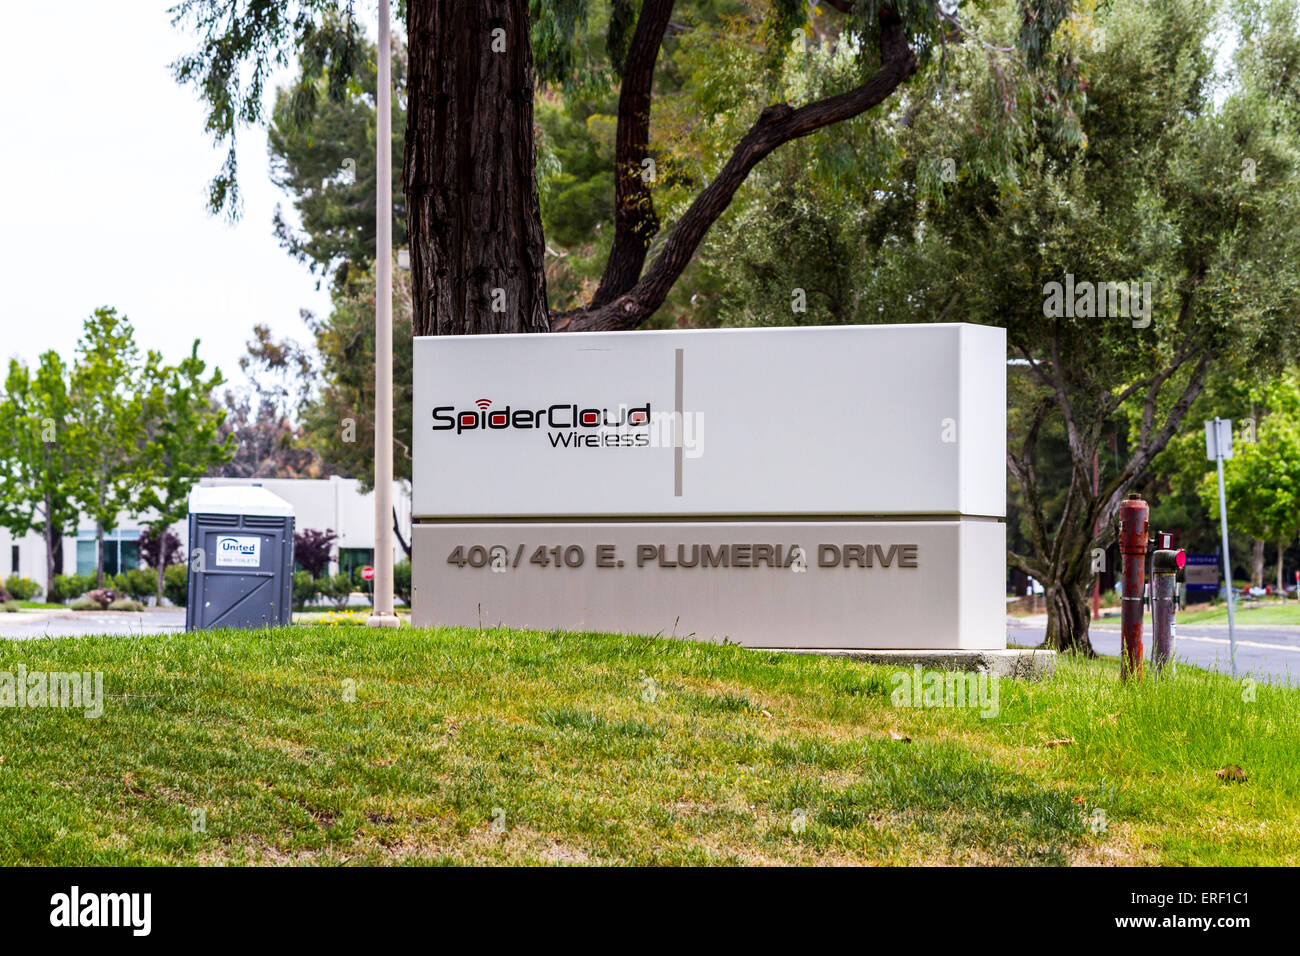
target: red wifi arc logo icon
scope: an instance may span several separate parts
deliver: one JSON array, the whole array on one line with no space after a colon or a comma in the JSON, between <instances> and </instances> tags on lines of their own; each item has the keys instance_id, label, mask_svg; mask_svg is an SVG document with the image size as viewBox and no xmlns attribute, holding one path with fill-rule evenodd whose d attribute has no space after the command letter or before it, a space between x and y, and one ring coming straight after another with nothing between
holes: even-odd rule
<instances>
[{"instance_id":1,"label":"red wifi arc logo icon","mask_svg":"<svg viewBox=\"0 0 1300 956\"><path fill-rule=\"evenodd\" d=\"M475 404L479 407L480 410L485 410L492 405L491 400L485 399L478 399Z\"/></svg>"}]
</instances>

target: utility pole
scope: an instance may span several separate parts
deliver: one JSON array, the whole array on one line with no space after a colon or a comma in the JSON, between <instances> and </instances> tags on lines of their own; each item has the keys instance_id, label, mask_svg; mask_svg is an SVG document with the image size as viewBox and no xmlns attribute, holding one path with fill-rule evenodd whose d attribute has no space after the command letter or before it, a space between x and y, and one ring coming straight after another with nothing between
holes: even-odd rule
<instances>
[{"instance_id":1,"label":"utility pole","mask_svg":"<svg viewBox=\"0 0 1300 956\"><path fill-rule=\"evenodd\" d=\"M375 536L373 609L366 622L370 627L397 627L400 623L394 612L393 538L392 533L393 509L392 499L393 473L392 286L391 55L390 30L390 0L379 0L378 72L376 98L377 118L377 164L375 366L374 457Z\"/></svg>"},{"instance_id":2,"label":"utility pole","mask_svg":"<svg viewBox=\"0 0 1300 956\"><path fill-rule=\"evenodd\" d=\"M1231 421L1217 418L1205 423L1207 457L1216 461L1217 469L1219 504L1221 520L1222 556L1229 625L1231 676L1237 677L1234 610L1235 596L1232 579L1229 545L1224 472L1224 460L1232 457L1232 432Z\"/></svg>"}]
</instances>

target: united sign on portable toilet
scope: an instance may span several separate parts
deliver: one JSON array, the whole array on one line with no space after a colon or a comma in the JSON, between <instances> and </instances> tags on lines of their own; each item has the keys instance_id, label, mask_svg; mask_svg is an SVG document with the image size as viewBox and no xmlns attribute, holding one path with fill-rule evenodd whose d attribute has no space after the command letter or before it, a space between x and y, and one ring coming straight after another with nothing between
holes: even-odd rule
<instances>
[{"instance_id":1,"label":"united sign on portable toilet","mask_svg":"<svg viewBox=\"0 0 1300 956\"><path fill-rule=\"evenodd\" d=\"M227 627L244 628L291 624L292 604L294 508L287 501L259 486L198 486L189 497L189 568L185 630Z\"/></svg>"}]
</instances>

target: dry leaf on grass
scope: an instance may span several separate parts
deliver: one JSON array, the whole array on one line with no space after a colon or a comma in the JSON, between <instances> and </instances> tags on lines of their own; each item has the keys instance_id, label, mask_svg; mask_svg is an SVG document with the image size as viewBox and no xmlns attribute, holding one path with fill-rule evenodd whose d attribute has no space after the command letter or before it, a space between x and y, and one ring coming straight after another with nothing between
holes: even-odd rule
<instances>
[{"instance_id":1,"label":"dry leaf on grass","mask_svg":"<svg viewBox=\"0 0 1300 956\"><path fill-rule=\"evenodd\" d=\"M1046 741L1043 745L1045 747L1057 747L1073 745L1075 742L1074 738L1070 737L1071 738L1059 738Z\"/></svg>"},{"instance_id":2,"label":"dry leaf on grass","mask_svg":"<svg viewBox=\"0 0 1300 956\"><path fill-rule=\"evenodd\" d=\"M905 743L911 743L911 738L896 732L897 731L889 730L889 736L891 740L898 741Z\"/></svg>"}]
</instances>

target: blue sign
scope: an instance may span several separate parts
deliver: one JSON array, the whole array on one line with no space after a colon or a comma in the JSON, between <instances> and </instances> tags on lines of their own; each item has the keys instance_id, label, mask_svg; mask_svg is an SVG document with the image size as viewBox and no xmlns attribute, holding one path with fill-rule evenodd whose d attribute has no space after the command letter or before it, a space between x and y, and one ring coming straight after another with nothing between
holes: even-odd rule
<instances>
[{"instance_id":1,"label":"blue sign","mask_svg":"<svg viewBox=\"0 0 1300 956\"><path fill-rule=\"evenodd\" d=\"M1220 576L1219 559L1218 554L1187 554L1186 559L1184 587L1188 591L1208 591L1217 592L1220 588L1219 580Z\"/></svg>"}]
</instances>

